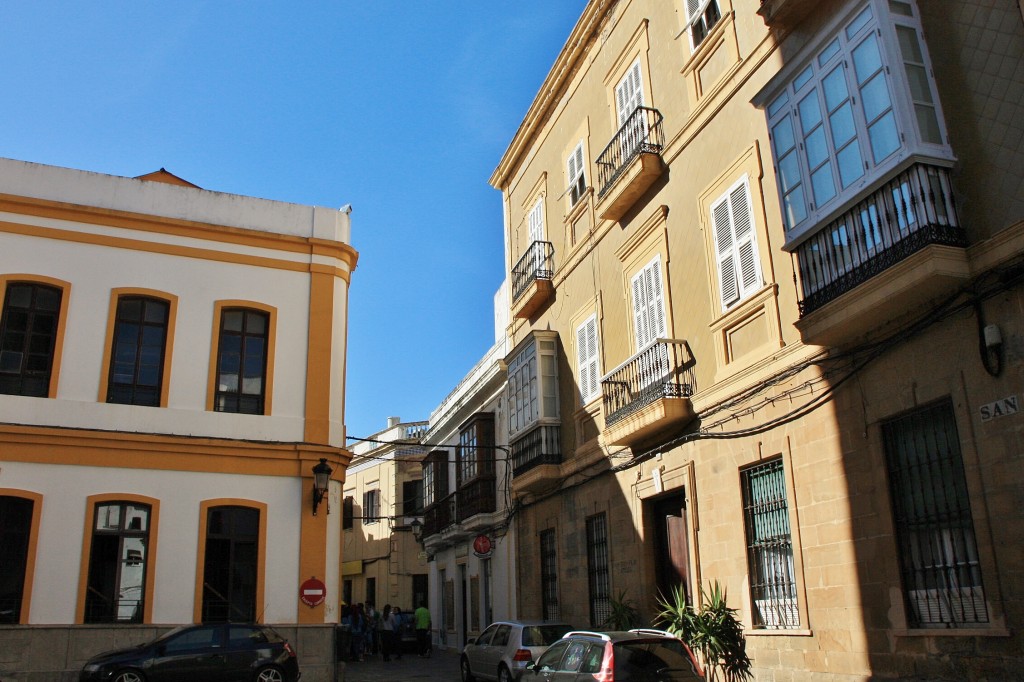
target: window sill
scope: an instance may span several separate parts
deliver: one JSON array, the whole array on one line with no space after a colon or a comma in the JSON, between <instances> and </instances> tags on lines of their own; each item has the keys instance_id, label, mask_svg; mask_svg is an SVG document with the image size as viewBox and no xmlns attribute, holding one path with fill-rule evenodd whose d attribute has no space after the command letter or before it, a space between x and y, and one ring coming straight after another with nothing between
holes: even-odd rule
<instances>
[{"instance_id":1,"label":"window sill","mask_svg":"<svg viewBox=\"0 0 1024 682\"><path fill-rule=\"evenodd\" d=\"M696 49L692 49L690 56L684 63L681 69L682 75L687 75L698 68L715 50L722 41L727 23L731 25L734 20L734 11L724 12L719 20ZM688 29L684 29L676 39L688 37Z\"/></svg>"},{"instance_id":2,"label":"window sill","mask_svg":"<svg viewBox=\"0 0 1024 682\"><path fill-rule=\"evenodd\" d=\"M812 629L774 629L762 628L760 629L744 629L743 633L745 637L782 636L811 637L815 635Z\"/></svg>"}]
</instances>

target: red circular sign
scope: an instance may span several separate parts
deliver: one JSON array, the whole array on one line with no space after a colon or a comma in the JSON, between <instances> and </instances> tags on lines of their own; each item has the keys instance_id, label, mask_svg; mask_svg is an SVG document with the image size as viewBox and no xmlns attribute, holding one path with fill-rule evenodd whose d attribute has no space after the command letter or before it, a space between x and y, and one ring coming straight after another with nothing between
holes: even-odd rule
<instances>
[{"instance_id":1,"label":"red circular sign","mask_svg":"<svg viewBox=\"0 0 1024 682\"><path fill-rule=\"evenodd\" d=\"M484 535L478 535L473 542L473 547L474 553L478 556L485 556L490 554L493 547L492 542L488 536Z\"/></svg>"},{"instance_id":2,"label":"red circular sign","mask_svg":"<svg viewBox=\"0 0 1024 682\"><path fill-rule=\"evenodd\" d=\"M314 607L324 603L326 596L326 585L320 580L315 577L312 577L303 582L300 587L300 601L310 607Z\"/></svg>"}]
</instances>

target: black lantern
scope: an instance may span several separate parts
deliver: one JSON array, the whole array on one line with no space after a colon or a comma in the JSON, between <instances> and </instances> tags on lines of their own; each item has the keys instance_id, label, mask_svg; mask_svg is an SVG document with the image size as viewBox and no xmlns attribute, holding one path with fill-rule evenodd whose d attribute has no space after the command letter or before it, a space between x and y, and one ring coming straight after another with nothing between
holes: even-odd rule
<instances>
[{"instance_id":1,"label":"black lantern","mask_svg":"<svg viewBox=\"0 0 1024 682\"><path fill-rule=\"evenodd\" d=\"M329 481L333 470L327 463L326 458L321 458L318 464L313 467L314 484L313 487L313 514L315 517L319 505L326 495L328 490ZM327 512L329 515L329 502Z\"/></svg>"},{"instance_id":2,"label":"black lantern","mask_svg":"<svg viewBox=\"0 0 1024 682\"><path fill-rule=\"evenodd\" d=\"M423 530L423 524L416 518L409 524L413 534L414 538L417 542L422 542Z\"/></svg>"}]
</instances>

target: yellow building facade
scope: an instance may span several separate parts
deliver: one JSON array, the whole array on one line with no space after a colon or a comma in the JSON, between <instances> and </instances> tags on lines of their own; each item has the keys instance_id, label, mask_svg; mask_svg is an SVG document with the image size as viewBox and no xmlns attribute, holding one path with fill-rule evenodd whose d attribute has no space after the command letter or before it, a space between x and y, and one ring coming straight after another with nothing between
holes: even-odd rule
<instances>
[{"instance_id":1,"label":"yellow building facade","mask_svg":"<svg viewBox=\"0 0 1024 682\"><path fill-rule=\"evenodd\" d=\"M1020 653L1020 542L1021 435L1024 220L1021 65L1024 22L1018 5L900 0L672 0L589 1L490 180L503 195L506 272L511 284L507 406L517 512L519 614L598 628L623 597L653 621L660 596L681 585L692 601L718 581L742 619L757 679L1012 678Z\"/></svg>"}]
</instances>

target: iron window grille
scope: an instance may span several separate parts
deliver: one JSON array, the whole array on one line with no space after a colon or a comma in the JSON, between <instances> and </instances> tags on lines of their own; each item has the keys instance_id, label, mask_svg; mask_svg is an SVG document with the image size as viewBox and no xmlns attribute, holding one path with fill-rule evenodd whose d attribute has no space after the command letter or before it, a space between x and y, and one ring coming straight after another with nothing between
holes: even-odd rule
<instances>
[{"instance_id":1,"label":"iron window grille","mask_svg":"<svg viewBox=\"0 0 1024 682\"><path fill-rule=\"evenodd\" d=\"M558 594L557 555L556 534L553 528L540 532L540 539L541 589L542 610L543 620L560 620Z\"/></svg>"},{"instance_id":2,"label":"iron window grille","mask_svg":"<svg viewBox=\"0 0 1024 682\"><path fill-rule=\"evenodd\" d=\"M882 429L889 476L897 545L908 623L912 628L957 628L987 624L989 619L966 480L952 404L947 400L884 423Z\"/></svg>"},{"instance_id":3,"label":"iron window grille","mask_svg":"<svg viewBox=\"0 0 1024 682\"><path fill-rule=\"evenodd\" d=\"M611 603L607 519L606 514L602 513L586 519L588 580L590 609L590 619L592 627L601 627L611 615Z\"/></svg>"},{"instance_id":4,"label":"iron window grille","mask_svg":"<svg viewBox=\"0 0 1024 682\"><path fill-rule=\"evenodd\" d=\"M783 461L776 459L741 471L748 564L754 627L762 629L791 629L799 626L794 561Z\"/></svg>"}]
</instances>

